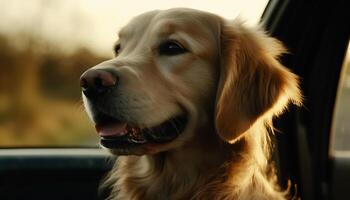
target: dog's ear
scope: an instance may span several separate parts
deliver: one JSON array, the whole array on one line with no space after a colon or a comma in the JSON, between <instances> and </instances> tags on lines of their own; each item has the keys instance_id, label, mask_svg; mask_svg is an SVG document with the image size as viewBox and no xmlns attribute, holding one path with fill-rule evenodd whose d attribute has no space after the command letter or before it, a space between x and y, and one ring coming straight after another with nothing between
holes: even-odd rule
<instances>
[{"instance_id":1,"label":"dog's ear","mask_svg":"<svg viewBox=\"0 0 350 200\"><path fill-rule=\"evenodd\" d=\"M298 84L298 77L278 62L277 57L285 51L281 43L277 40L267 36L263 31L244 27L241 22L237 21L231 23L223 21L221 27L220 50L221 62L216 101L215 120L216 129L221 138L230 143L234 142L244 134L258 119L271 120L273 116L282 112L289 102L297 104L301 104L301 96Z\"/></svg>"}]
</instances>

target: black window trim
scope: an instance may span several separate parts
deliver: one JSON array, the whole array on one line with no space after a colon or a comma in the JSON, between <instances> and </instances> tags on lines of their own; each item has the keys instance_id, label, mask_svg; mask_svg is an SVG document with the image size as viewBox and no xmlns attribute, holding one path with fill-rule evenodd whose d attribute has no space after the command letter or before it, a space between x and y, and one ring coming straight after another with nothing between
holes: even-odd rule
<instances>
[{"instance_id":1,"label":"black window trim","mask_svg":"<svg viewBox=\"0 0 350 200\"><path fill-rule=\"evenodd\" d=\"M301 0L285 1L271 0L263 15L262 22L270 34L280 39L289 49L291 53L284 56L281 61L302 77L301 84L305 97L304 107L300 109L293 109L276 122L277 128L284 133L276 135L277 146L284 152L279 158L282 177L289 177L298 184L298 191L304 199L327 199L332 196L331 178L334 167L334 159L329 154L329 145L335 100L340 72L349 38L349 20L348 4L346 0L331 1L305 1Z\"/></svg>"}]
</instances>

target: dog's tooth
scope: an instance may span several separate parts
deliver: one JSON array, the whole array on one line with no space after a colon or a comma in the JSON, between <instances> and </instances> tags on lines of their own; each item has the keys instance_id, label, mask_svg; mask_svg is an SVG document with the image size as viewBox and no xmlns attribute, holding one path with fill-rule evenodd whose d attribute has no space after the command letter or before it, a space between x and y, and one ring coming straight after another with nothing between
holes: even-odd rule
<instances>
[{"instance_id":1,"label":"dog's tooth","mask_svg":"<svg viewBox=\"0 0 350 200\"><path fill-rule=\"evenodd\" d=\"M146 143L147 141L147 140L143 138L139 138L135 139L136 138L131 138L130 140L135 143Z\"/></svg>"}]
</instances>

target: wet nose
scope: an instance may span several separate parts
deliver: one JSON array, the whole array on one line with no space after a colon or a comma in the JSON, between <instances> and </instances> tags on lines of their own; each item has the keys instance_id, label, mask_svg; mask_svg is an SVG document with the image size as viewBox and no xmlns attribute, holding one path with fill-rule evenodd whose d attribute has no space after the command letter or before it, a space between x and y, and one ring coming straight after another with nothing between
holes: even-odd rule
<instances>
[{"instance_id":1,"label":"wet nose","mask_svg":"<svg viewBox=\"0 0 350 200\"><path fill-rule=\"evenodd\" d=\"M101 69L90 69L83 73L80 78L80 85L85 96L89 98L93 98L103 94L107 92L109 90L114 87L116 87L118 79L116 73L113 73L109 71Z\"/></svg>"}]
</instances>

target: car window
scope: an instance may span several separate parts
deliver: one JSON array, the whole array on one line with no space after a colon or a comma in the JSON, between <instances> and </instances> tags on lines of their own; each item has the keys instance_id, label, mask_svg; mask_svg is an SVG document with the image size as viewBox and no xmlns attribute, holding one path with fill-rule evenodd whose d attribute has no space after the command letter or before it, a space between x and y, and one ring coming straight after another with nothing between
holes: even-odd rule
<instances>
[{"instance_id":1,"label":"car window","mask_svg":"<svg viewBox=\"0 0 350 200\"><path fill-rule=\"evenodd\" d=\"M350 140L350 45L348 45L347 53L343 62L343 65L338 87L335 109L333 120L332 134L333 138L332 137L331 151L337 151L341 152L350 150L350 144L349 146Z\"/></svg>"},{"instance_id":2,"label":"car window","mask_svg":"<svg viewBox=\"0 0 350 200\"><path fill-rule=\"evenodd\" d=\"M268 1L264 0L254 0L249 2L242 0L223 0L218 3L217 1L187 0L166 1L160 0L141 1L135 0L122 1L76 0L58 0L54 1L32 0L25 1L19 0L0 0L0 70L0 148L15 147L53 147L68 146L73 147L96 146L98 142L98 138L95 133L93 124L90 123L82 105L79 78L82 72L102 61L111 58L113 45L116 40L118 30L134 16L143 12L156 9L164 9L174 7L189 7L216 13L226 18L232 19L239 16L249 24L257 23Z\"/></svg>"}]
</instances>

